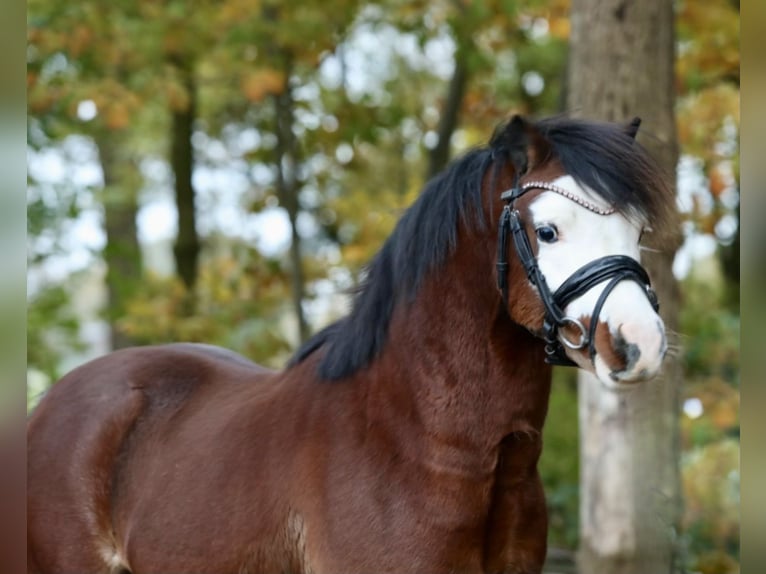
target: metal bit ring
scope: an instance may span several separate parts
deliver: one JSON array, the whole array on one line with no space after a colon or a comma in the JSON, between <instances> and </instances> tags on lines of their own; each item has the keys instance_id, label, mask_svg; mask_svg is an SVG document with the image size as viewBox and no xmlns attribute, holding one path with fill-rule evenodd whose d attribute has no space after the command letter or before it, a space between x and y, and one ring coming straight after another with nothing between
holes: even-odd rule
<instances>
[{"instance_id":1,"label":"metal bit ring","mask_svg":"<svg viewBox=\"0 0 766 574\"><path fill-rule=\"evenodd\" d=\"M562 343L567 347L573 350L578 350L584 348L588 343L588 338L586 329L582 323L577 319L570 317L565 317L559 326L559 337ZM580 333L578 342L572 342L567 339L561 331L561 328L566 326L571 325L579 329Z\"/></svg>"}]
</instances>

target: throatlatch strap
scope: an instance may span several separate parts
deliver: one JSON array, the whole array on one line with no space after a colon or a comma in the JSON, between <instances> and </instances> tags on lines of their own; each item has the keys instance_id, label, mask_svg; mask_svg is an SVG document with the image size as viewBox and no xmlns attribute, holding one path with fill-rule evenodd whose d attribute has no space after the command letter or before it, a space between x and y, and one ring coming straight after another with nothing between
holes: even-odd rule
<instances>
[{"instance_id":1,"label":"throatlatch strap","mask_svg":"<svg viewBox=\"0 0 766 574\"><path fill-rule=\"evenodd\" d=\"M506 204L501 214L499 225L499 232L496 267L497 269L497 280L499 289L501 290L503 303L506 308L508 304L508 286L507 275L508 271L507 248L507 242L510 225L511 216L510 207Z\"/></svg>"},{"instance_id":2,"label":"throatlatch strap","mask_svg":"<svg viewBox=\"0 0 766 574\"><path fill-rule=\"evenodd\" d=\"M526 191L519 188L519 182L520 176L517 168L514 174L513 185L511 189L506 191L501 194L501 199L506 203L500 217L498 235L497 262L496 262L498 287L501 291L503 304L506 309L508 305L508 280L507 276L509 267L507 249L508 236L511 226L511 205L515 199Z\"/></svg>"}]
</instances>

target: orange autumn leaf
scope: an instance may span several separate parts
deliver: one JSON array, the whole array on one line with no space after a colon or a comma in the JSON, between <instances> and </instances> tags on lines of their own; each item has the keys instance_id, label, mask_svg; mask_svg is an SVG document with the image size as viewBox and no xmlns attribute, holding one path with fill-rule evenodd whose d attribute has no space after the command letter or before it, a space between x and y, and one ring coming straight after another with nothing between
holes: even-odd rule
<instances>
[{"instance_id":1,"label":"orange autumn leaf","mask_svg":"<svg viewBox=\"0 0 766 574\"><path fill-rule=\"evenodd\" d=\"M177 112L186 110L188 108L190 100L189 95L185 89L182 86L175 82L168 82L164 87L169 106L172 110Z\"/></svg>"},{"instance_id":2,"label":"orange autumn leaf","mask_svg":"<svg viewBox=\"0 0 766 574\"><path fill-rule=\"evenodd\" d=\"M732 401L729 401L715 406L711 413L711 420L718 429L727 429L737 425L738 417L738 404Z\"/></svg>"},{"instance_id":3,"label":"orange autumn leaf","mask_svg":"<svg viewBox=\"0 0 766 574\"><path fill-rule=\"evenodd\" d=\"M570 35L571 25L569 18L555 18L549 20L549 33L555 38L564 40L568 39Z\"/></svg>"},{"instance_id":4,"label":"orange autumn leaf","mask_svg":"<svg viewBox=\"0 0 766 574\"><path fill-rule=\"evenodd\" d=\"M130 122L130 115L127 104L118 101L110 104L105 111L105 123L110 129L117 130L122 129L128 126Z\"/></svg>"},{"instance_id":5,"label":"orange autumn leaf","mask_svg":"<svg viewBox=\"0 0 766 574\"><path fill-rule=\"evenodd\" d=\"M247 99L253 102L259 102L269 95L280 94L284 88L284 75L280 71L269 69L253 71L245 76L242 81L241 86L242 91Z\"/></svg>"},{"instance_id":6,"label":"orange autumn leaf","mask_svg":"<svg viewBox=\"0 0 766 574\"><path fill-rule=\"evenodd\" d=\"M728 188L729 184L724 175L719 168L714 168L710 170L709 179L709 187L711 194L715 197L719 197L723 191Z\"/></svg>"},{"instance_id":7,"label":"orange autumn leaf","mask_svg":"<svg viewBox=\"0 0 766 574\"><path fill-rule=\"evenodd\" d=\"M68 39L68 49L72 57L77 58L82 55L91 44L93 33L91 29L83 25L79 25L72 32Z\"/></svg>"}]
</instances>

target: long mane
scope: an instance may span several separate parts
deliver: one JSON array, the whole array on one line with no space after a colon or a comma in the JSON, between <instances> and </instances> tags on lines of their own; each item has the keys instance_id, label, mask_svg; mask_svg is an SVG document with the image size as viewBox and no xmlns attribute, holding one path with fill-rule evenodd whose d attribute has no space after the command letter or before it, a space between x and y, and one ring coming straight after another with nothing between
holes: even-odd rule
<instances>
[{"instance_id":1,"label":"long mane","mask_svg":"<svg viewBox=\"0 0 766 574\"><path fill-rule=\"evenodd\" d=\"M372 362L385 346L392 314L397 305L411 302L427 274L441 266L455 249L459 224L470 226L486 226L482 208L482 181L487 170L492 164L497 171L508 161L518 165L517 153L527 142L513 142L511 122L498 128L487 146L471 150L427 183L419 197L405 213L381 249L368 266L365 278L355 295L350 313L316 334L299 348L287 366L297 365L318 349L322 351L317 372L322 380L338 380L351 375ZM620 125L555 117L532 124L549 143L565 171L581 184L588 186L619 211L648 220L665 220L672 194L660 169L640 145L631 138Z\"/></svg>"},{"instance_id":2,"label":"long mane","mask_svg":"<svg viewBox=\"0 0 766 574\"><path fill-rule=\"evenodd\" d=\"M552 147L565 172L573 177L579 184L588 186L609 204L625 215L647 220L659 232L672 223L674 200L673 191L669 183L669 176L638 142L627 136L626 128L620 124L590 121L559 116L538 121L535 126Z\"/></svg>"}]
</instances>

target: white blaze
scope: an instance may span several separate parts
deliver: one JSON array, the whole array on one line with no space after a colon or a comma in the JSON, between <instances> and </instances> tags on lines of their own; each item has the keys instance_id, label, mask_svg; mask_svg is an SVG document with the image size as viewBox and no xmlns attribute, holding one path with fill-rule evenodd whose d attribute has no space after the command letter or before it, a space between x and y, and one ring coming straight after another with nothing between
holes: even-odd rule
<instances>
[{"instance_id":1,"label":"white blaze","mask_svg":"<svg viewBox=\"0 0 766 574\"><path fill-rule=\"evenodd\" d=\"M530 205L533 227L552 223L558 230L558 240L552 244L538 242L538 264L552 292L581 267L594 260L607 255L624 255L640 261L639 240L642 223L630 220L621 214L600 215L557 193L548 191L540 194ZM643 372L650 375L657 371L665 351L664 327L660 318L654 311L641 286L633 281L627 280L619 283L610 293L599 315L599 320L608 324L610 332L615 336L619 331L628 344L636 345L640 353L639 360L627 372L619 375L622 380L641 377ZM599 296L605 286L606 280L570 303L565 310L566 315L573 318L590 317ZM562 176L551 183L600 207L609 208L599 196L577 184L571 176ZM609 367L597 353L595 361L596 375L607 385L614 386Z\"/></svg>"}]
</instances>

